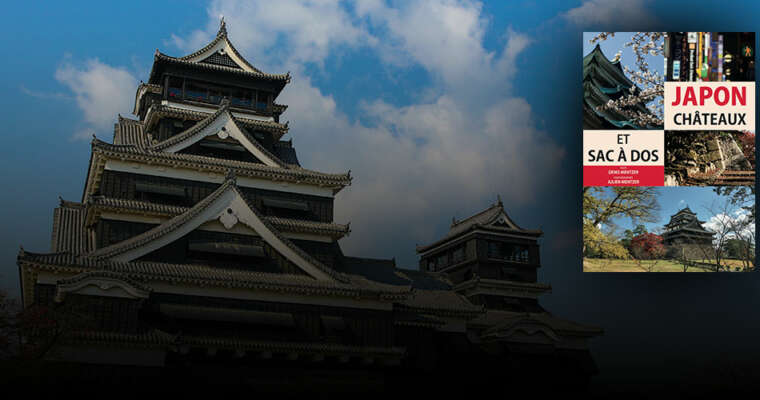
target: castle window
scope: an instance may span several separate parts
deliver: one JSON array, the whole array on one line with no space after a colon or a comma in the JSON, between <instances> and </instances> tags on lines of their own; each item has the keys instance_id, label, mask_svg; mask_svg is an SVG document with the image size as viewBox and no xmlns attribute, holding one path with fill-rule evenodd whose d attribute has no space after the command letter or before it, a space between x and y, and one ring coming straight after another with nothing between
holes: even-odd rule
<instances>
[{"instance_id":1,"label":"castle window","mask_svg":"<svg viewBox=\"0 0 760 400\"><path fill-rule=\"evenodd\" d=\"M440 269L441 268L446 267L448 264L448 254L446 253L443 254L438 256L438 261L437 263Z\"/></svg>"},{"instance_id":2,"label":"castle window","mask_svg":"<svg viewBox=\"0 0 760 400\"><path fill-rule=\"evenodd\" d=\"M266 109L268 106L268 95L270 95L266 92L260 92L262 91L258 92L257 93L256 109Z\"/></svg>"},{"instance_id":3,"label":"castle window","mask_svg":"<svg viewBox=\"0 0 760 400\"><path fill-rule=\"evenodd\" d=\"M209 95L208 102L215 104L219 104L224 97L229 98L229 90L225 89L217 88L213 88L209 90Z\"/></svg>"},{"instance_id":4,"label":"castle window","mask_svg":"<svg viewBox=\"0 0 760 400\"><path fill-rule=\"evenodd\" d=\"M311 218L312 214L310 210L309 205L306 201L274 198L262 198L262 203L268 215L272 215L285 218Z\"/></svg>"},{"instance_id":5,"label":"castle window","mask_svg":"<svg viewBox=\"0 0 760 400\"><path fill-rule=\"evenodd\" d=\"M287 200L268 198L263 199L263 204L268 207L300 211L308 211L309 208L307 203L303 201L293 200Z\"/></svg>"},{"instance_id":6,"label":"castle window","mask_svg":"<svg viewBox=\"0 0 760 400\"><path fill-rule=\"evenodd\" d=\"M529 250L527 246L497 242L488 242L488 257L491 258L514 262L529 263Z\"/></svg>"},{"instance_id":7,"label":"castle window","mask_svg":"<svg viewBox=\"0 0 760 400\"><path fill-rule=\"evenodd\" d=\"M138 182L135 183L135 191L138 199L150 202L165 204L183 204L186 197L186 192L184 187L172 185L165 185L149 182Z\"/></svg>"},{"instance_id":8,"label":"castle window","mask_svg":"<svg viewBox=\"0 0 760 400\"><path fill-rule=\"evenodd\" d=\"M501 258L501 248L500 243L496 242L488 242L488 257L491 258Z\"/></svg>"},{"instance_id":9,"label":"castle window","mask_svg":"<svg viewBox=\"0 0 760 400\"><path fill-rule=\"evenodd\" d=\"M464 250L464 246L458 246L452 253L452 263L457 263L463 261L465 257Z\"/></svg>"},{"instance_id":10,"label":"castle window","mask_svg":"<svg viewBox=\"0 0 760 400\"><path fill-rule=\"evenodd\" d=\"M235 89L231 92L230 103L232 106L247 107L251 107L251 101L252 95L251 91L247 91Z\"/></svg>"},{"instance_id":11,"label":"castle window","mask_svg":"<svg viewBox=\"0 0 760 400\"><path fill-rule=\"evenodd\" d=\"M185 97L190 100L201 101L207 101L209 96L208 89L196 83L192 82L188 82L185 94Z\"/></svg>"},{"instance_id":12,"label":"castle window","mask_svg":"<svg viewBox=\"0 0 760 400\"><path fill-rule=\"evenodd\" d=\"M168 97L173 99L177 99L182 98L183 84L183 79L178 77L169 77L168 84Z\"/></svg>"}]
</instances>

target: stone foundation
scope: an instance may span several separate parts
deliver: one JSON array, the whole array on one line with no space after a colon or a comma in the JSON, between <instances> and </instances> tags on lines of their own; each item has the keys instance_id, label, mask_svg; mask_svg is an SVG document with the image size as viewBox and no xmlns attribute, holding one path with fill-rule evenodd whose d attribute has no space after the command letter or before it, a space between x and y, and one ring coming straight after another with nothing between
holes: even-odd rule
<instances>
[{"instance_id":1,"label":"stone foundation","mask_svg":"<svg viewBox=\"0 0 760 400\"><path fill-rule=\"evenodd\" d=\"M711 245L705 244L671 244L666 246L666 257L673 259L680 259L697 260L710 259L714 258L714 251Z\"/></svg>"},{"instance_id":2,"label":"stone foundation","mask_svg":"<svg viewBox=\"0 0 760 400\"><path fill-rule=\"evenodd\" d=\"M684 185L688 179L699 181L703 180L708 181L725 171L744 171L753 169L751 164L747 159L731 133L727 132L667 132L665 140L666 154L665 162L666 186Z\"/></svg>"}]
</instances>

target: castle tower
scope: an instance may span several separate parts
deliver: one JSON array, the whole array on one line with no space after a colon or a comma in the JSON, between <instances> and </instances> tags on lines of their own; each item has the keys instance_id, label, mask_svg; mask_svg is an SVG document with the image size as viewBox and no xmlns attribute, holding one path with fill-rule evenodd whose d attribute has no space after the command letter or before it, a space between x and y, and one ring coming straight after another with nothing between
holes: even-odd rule
<instances>
[{"instance_id":1,"label":"castle tower","mask_svg":"<svg viewBox=\"0 0 760 400\"><path fill-rule=\"evenodd\" d=\"M613 100L617 100L630 94L633 87L633 93L637 93L641 90L626 76L619 60L610 61L602 51L598 43L593 50L583 58L583 89L584 93L583 112L583 129L652 129L651 127L639 126L624 114L614 110L601 110L596 108ZM651 114L645 104L640 103L630 107L627 111Z\"/></svg>"},{"instance_id":2,"label":"castle tower","mask_svg":"<svg viewBox=\"0 0 760 400\"><path fill-rule=\"evenodd\" d=\"M588 376L595 368L593 362L585 351L586 341L602 333L601 329L583 325L552 315L539 304L538 297L551 291L550 285L537 282L537 269L541 267L538 239L543 235L542 231L522 228L515 223L505 211L502 201L499 197L496 203L484 210L460 221L453 220L449 232L440 239L428 245L416 247L420 258L419 269L443 277L452 284L452 289L470 302L485 307L482 315L467 322L469 337L491 353L499 355L501 359L522 360L518 364L524 379L534 379L527 375L540 372L552 375L552 365L574 365L575 372L565 376L572 381L581 376ZM533 363L532 355L539 353L555 362L547 362L540 366Z\"/></svg>"},{"instance_id":3,"label":"castle tower","mask_svg":"<svg viewBox=\"0 0 760 400\"><path fill-rule=\"evenodd\" d=\"M344 257L337 242L349 232L349 225L333 222L333 198L352 181L349 173L326 173L301 167L292 142L280 139L290 128L279 120L286 107L275 100L291 79L289 75L264 73L249 62L232 46L223 20L215 39L200 50L182 57L172 57L156 51L149 79L136 89L134 113L139 119L117 118L112 144L95 138L81 202L62 200L54 213L51 253L18 252L24 306L83 310L87 323L77 323L57 336L56 350L45 355L48 359L86 363L160 366L213 363L221 359L307 363L315 360L338 366L398 364L405 350L394 344L392 310L394 302L411 296L409 282L389 286L352 273L353 261ZM81 351L97 343L96 351Z\"/></svg>"},{"instance_id":4,"label":"castle tower","mask_svg":"<svg viewBox=\"0 0 760 400\"><path fill-rule=\"evenodd\" d=\"M699 220L694 212L689 209L689 207L686 207L670 217L670 221L665 226L665 231L662 236L663 242L667 249L669 257L691 259L710 259L714 257L713 243L713 237L715 233L708 230L703 227L704 221Z\"/></svg>"},{"instance_id":5,"label":"castle tower","mask_svg":"<svg viewBox=\"0 0 760 400\"><path fill-rule=\"evenodd\" d=\"M477 234L477 240L461 250L468 257L478 251L478 261L450 274L437 267L420 271L398 268L394 260L344 256L338 241L350 232L349 224L333 221L334 198L352 181L350 174L315 171L301 166L292 141L281 139L290 127L280 119L287 108L276 100L290 80L290 75L265 73L243 58L231 43L223 20L216 37L199 51L177 58L156 51L149 80L138 85L133 112L137 119L118 117L111 143L94 138L81 201L62 200L54 211L51 253L19 251L17 261L25 310L54 320L34 327L25 343L49 363L65 363L67 372L93 365L77 379L96 379L114 368L129 367L113 376L145 368L156 373L162 384L170 382L186 386L195 382L262 384L282 391L313 390L319 384L363 387L396 379L413 384L420 373L457 374L462 365L480 365L490 373L505 373L504 361L517 360L515 347L494 353L491 345L511 346L536 340L558 351L555 366L566 366L565 359L582 366L573 370L587 377L592 373L586 340L601 331L549 316L539 306L535 297L549 288L536 282L539 232L519 229L505 214L500 203L487 213L456 225L455 235L424 250L425 260ZM545 358L528 357L547 369ZM572 346L564 337L576 335ZM517 235L517 242L502 239ZM500 246L490 250L491 240Z\"/></svg>"}]
</instances>

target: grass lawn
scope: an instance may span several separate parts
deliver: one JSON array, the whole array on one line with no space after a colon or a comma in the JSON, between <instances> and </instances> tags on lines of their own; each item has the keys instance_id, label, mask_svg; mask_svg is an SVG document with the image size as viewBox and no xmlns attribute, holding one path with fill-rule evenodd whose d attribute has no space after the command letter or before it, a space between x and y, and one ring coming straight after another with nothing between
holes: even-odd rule
<instances>
[{"instance_id":1,"label":"grass lawn","mask_svg":"<svg viewBox=\"0 0 760 400\"><path fill-rule=\"evenodd\" d=\"M674 260L642 260L639 262L635 260L599 259L583 258L583 272L649 272L651 267L651 272L684 272L683 265ZM722 260L720 264L731 266L732 272L737 266L741 267L743 261L732 259ZM687 272L711 272L701 268L689 267Z\"/></svg>"}]
</instances>

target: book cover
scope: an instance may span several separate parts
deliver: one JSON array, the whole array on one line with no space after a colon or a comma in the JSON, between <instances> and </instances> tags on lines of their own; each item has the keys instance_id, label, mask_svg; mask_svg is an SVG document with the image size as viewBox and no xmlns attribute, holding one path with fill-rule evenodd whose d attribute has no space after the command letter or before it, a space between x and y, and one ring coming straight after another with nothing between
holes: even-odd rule
<instances>
[{"instance_id":1,"label":"book cover","mask_svg":"<svg viewBox=\"0 0 760 400\"><path fill-rule=\"evenodd\" d=\"M755 159L755 121L754 32L585 32L584 37L583 78L583 270L587 272L660 272L747 271L754 263L755 213L754 209Z\"/></svg>"}]
</instances>

